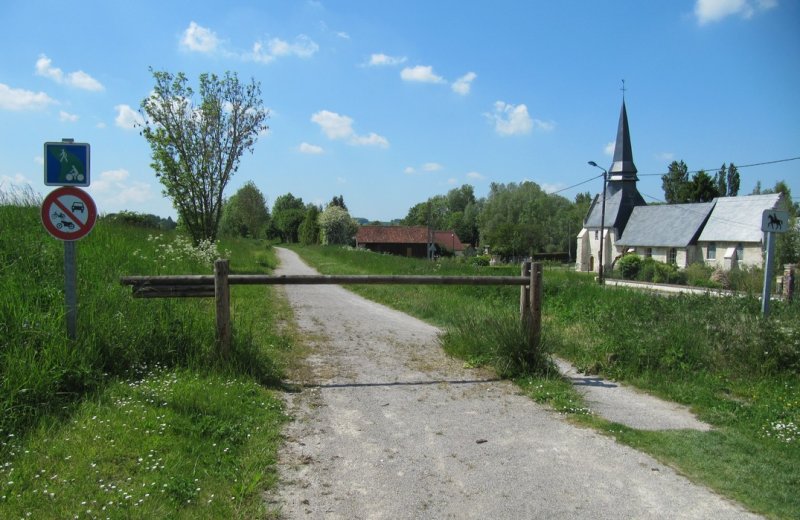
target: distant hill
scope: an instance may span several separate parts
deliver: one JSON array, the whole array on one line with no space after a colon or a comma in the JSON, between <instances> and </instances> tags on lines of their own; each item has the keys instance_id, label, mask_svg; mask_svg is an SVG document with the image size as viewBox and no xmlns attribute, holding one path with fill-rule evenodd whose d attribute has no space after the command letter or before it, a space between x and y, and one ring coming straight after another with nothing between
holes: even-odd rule
<instances>
[{"instance_id":1,"label":"distant hill","mask_svg":"<svg viewBox=\"0 0 800 520\"><path fill-rule=\"evenodd\" d=\"M390 221L381 221L371 220L363 218L354 217L354 220L360 225L401 225L401 219L394 219Z\"/></svg>"}]
</instances>

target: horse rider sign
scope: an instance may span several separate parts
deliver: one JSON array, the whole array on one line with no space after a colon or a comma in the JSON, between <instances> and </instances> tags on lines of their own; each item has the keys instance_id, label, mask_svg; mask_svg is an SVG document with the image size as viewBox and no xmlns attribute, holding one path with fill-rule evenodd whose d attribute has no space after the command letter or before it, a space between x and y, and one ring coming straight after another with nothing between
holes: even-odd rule
<instances>
[{"instance_id":1,"label":"horse rider sign","mask_svg":"<svg viewBox=\"0 0 800 520\"><path fill-rule=\"evenodd\" d=\"M762 217L762 223L761 230L766 233L782 233L787 231L789 226L789 217L787 211L776 210L764 210Z\"/></svg>"}]
</instances>

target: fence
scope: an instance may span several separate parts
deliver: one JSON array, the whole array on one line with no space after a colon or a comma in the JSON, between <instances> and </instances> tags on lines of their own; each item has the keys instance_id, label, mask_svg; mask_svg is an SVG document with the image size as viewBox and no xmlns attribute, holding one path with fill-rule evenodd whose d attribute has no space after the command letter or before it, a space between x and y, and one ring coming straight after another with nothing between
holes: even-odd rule
<instances>
[{"instance_id":1,"label":"fence","mask_svg":"<svg viewBox=\"0 0 800 520\"><path fill-rule=\"evenodd\" d=\"M141 276L127 276L120 279L121 284L131 286L134 298L159 298L214 297L215 303L217 347L221 355L227 356L230 351L232 332L230 317L230 285L313 285L370 284L429 285L520 285L520 319L527 332L530 348L538 348L541 336L542 284L542 263L522 262L520 276L427 276L405 275L291 275L287 276L230 274L229 261L220 259L215 262L213 275Z\"/></svg>"}]
</instances>

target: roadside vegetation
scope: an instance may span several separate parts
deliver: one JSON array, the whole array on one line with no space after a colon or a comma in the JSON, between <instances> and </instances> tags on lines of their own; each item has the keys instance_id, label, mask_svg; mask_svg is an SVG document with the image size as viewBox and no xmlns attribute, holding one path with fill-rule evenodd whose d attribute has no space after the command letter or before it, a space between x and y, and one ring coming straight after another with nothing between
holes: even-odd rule
<instances>
[{"instance_id":1,"label":"roadside vegetation","mask_svg":"<svg viewBox=\"0 0 800 520\"><path fill-rule=\"evenodd\" d=\"M635 430L593 416L572 388L544 363L525 363L514 331L518 318L519 289L512 287L418 286L347 286L356 292L444 328L443 348L469 365L492 365L506 377L513 377L525 392L582 424L590 425L625 443L652 454L691 479L704 484L762 514L777 518L800 518L800 365L800 304L774 303L769 320L761 319L759 301L753 297L719 298L707 296L663 297L597 285L589 275L558 269L544 270L543 352L567 358L582 370L629 383L660 396L687 405L715 428L709 432L680 431L648 432ZM354 274L519 275L519 266L488 267L448 259L436 262L396 257L339 247L294 247L295 251L323 274Z\"/></svg>"},{"instance_id":2,"label":"roadside vegetation","mask_svg":"<svg viewBox=\"0 0 800 520\"><path fill-rule=\"evenodd\" d=\"M46 234L39 219L39 199L29 191L0 191L0 392L0 518L258 518L269 516L261 494L276 482L274 466L281 426L286 419L277 390L285 366L292 361L292 327L277 324L290 316L288 306L267 287L237 287L232 293L234 340L231 357L220 359L214 347L213 302L209 299L133 299L128 288L118 284L120 275L211 273L211 263L219 254L230 258L235 272L269 273L277 260L264 241L244 240L194 244L181 235L101 218L92 232L78 243L79 312L77 341L67 340L64 321L63 244Z\"/></svg>"}]
</instances>

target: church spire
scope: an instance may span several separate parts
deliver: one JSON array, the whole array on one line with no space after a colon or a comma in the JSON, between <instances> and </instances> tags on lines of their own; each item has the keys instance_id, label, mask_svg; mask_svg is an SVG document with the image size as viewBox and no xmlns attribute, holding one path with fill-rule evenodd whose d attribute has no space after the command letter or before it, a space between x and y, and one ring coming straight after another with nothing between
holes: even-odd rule
<instances>
[{"instance_id":1,"label":"church spire","mask_svg":"<svg viewBox=\"0 0 800 520\"><path fill-rule=\"evenodd\" d=\"M632 150L629 131L625 101L623 96L623 98L613 159L613 163L609 170L609 181L637 181L637 169L633 161Z\"/></svg>"}]
</instances>

